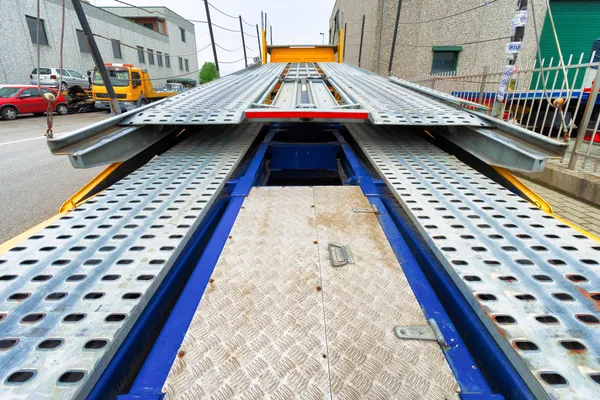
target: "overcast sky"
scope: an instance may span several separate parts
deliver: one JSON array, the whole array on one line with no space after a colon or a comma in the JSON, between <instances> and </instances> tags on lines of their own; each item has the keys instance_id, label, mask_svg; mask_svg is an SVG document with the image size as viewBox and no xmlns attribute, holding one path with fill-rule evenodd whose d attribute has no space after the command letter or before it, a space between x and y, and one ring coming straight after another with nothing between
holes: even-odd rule
<instances>
[{"instance_id":1,"label":"overcast sky","mask_svg":"<svg viewBox=\"0 0 600 400\"><path fill-rule=\"evenodd\" d=\"M254 25L260 22L260 11L267 12L269 22L273 30L273 44L319 44L323 41L319 32L324 32L327 40L329 16L336 0L212 0L211 3L226 13L236 16L241 15L244 20ZM146 6L166 6L186 19L207 20L203 0L124 0L127 2L141 7ZM229 32L213 27L216 43L226 49L238 49L241 45L241 38L239 33ZM223 15L211 8L211 19L213 23L235 30L239 30L239 21ZM198 50L210 43L207 25L195 23ZM231 53L217 48L219 61L233 61L243 58L242 48ZM240 61L233 64L220 63L221 75L228 74L244 67L244 62ZM199 66L208 61L213 61L212 49L209 47L198 54ZM91 0L92 4L99 6L124 6L112 0ZM246 36L246 45L254 50L258 45L257 38ZM250 33L255 36L257 30L244 25L244 29L251 29ZM258 49L253 52L248 51L248 56L254 55L258 56Z\"/></svg>"}]
</instances>

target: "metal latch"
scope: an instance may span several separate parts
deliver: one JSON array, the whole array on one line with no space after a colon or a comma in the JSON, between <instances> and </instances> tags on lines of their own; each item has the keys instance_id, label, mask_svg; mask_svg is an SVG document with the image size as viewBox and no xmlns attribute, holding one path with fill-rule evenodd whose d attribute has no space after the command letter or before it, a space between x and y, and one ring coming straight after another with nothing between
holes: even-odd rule
<instances>
[{"instance_id":1,"label":"metal latch","mask_svg":"<svg viewBox=\"0 0 600 400\"><path fill-rule=\"evenodd\" d=\"M349 246L343 246L339 244L329 243L328 245L328 249L330 260L332 267L338 267L353 263L353 259L350 250Z\"/></svg>"},{"instance_id":2,"label":"metal latch","mask_svg":"<svg viewBox=\"0 0 600 400\"><path fill-rule=\"evenodd\" d=\"M352 208L353 212L358 213L369 213L380 214L380 213L376 205L371 205L371 207L369 208Z\"/></svg>"},{"instance_id":3,"label":"metal latch","mask_svg":"<svg viewBox=\"0 0 600 400\"><path fill-rule=\"evenodd\" d=\"M428 325L414 326L399 326L395 327L395 334L399 339L426 340L436 341L443 347L447 349L448 345L434 318L427 319Z\"/></svg>"}]
</instances>

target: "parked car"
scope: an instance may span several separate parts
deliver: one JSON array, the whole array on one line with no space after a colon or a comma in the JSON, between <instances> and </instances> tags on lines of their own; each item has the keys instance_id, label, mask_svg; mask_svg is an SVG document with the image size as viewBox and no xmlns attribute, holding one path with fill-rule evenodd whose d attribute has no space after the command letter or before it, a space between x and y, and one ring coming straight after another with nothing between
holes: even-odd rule
<instances>
[{"instance_id":1,"label":"parked car","mask_svg":"<svg viewBox=\"0 0 600 400\"><path fill-rule=\"evenodd\" d=\"M0 87L0 117L5 120L12 120L16 119L17 115L31 113L35 115L42 115L47 111L48 105L46 99L41 96L37 86L31 85L5 85ZM50 92L59 97L53 107L54 112L60 115L64 115L68 113L67 101L64 96L58 94L56 89L48 87L41 87L42 94Z\"/></svg>"},{"instance_id":2,"label":"parked car","mask_svg":"<svg viewBox=\"0 0 600 400\"><path fill-rule=\"evenodd\" d=\"M87 77L71 69L63 69L63 79L61 91L67 90L70 87L76 85L80 86L85 89L89 89L90 85ZM60 68L40 68L40 85L58 87L60 79ZM37 85L37 67L30 73L30 83L33 85Z\"/></svg>"}]
</instances>

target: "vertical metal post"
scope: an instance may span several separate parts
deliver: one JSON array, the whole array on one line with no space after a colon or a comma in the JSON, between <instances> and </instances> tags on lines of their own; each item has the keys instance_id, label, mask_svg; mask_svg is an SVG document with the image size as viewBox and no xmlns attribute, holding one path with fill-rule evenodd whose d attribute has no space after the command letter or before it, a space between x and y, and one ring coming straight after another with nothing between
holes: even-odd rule
<instances>
[{"instance_id":1,"label":"vertical metal post","mask_svg":"<svg viewBox=\"0 0 600 400\"><path fill-rule=\"evenodd\" d=\"M273 46L272 26L268 27L270 28L270 45Z\"/></svg>"},{"instance_id":2,"label":"vertical metal post","mask_svg":"<svg viewBox=\"0 0 600 400\"><path fill-rule=\"evenodd\" d=\"M594 82L589 96L587 102L583 117L578 129L576 141L571 156L568 166L568 169L574 170L576 166L578 155L576 152L578 151L582 143L590 122L591 117L594 109L600 87L600 68L597 68ZM590 147L593 143L590 139Z\"/></svg>"},{"instance_id":3,"label":"vertical metal post","mask_svg":"<svg viewBox=\"0 0 600 400\"><path fill-rule=\"evenodd\" d=\"M259 55L262 55L261 44L261 40L260 36L259 27L257 23L256 25L256 29L258 45Z\"/></svg>"},{"instance_id":4,"label":"vertical metal post","mask_svg":"<svg viewBox=\"0 0 600 400\"><path fill-rule=\"evenodd\" d=\"M207 19L209 31L210 38L212 46L214 59L216 68L217 78L220 78L220 73L217 54L216 45L214 38L211 20L208 2L208 0L204 0Z\"/></svg>"},{"instance_id":5,"label":"vertical metal post","mask_svg":"<svg viewBox=\"0 0 600 400\"><path fill-rule=\"evenodd\" d=\"M391 74L396 44L400 14L401 12L402 0L398 0L397 13L396 17L393 37L392 42L391 54L390 55L388 70L388 76L392 75Z\"/></svg>"},{"instance_id":6,"label":"vertical metal post","mask_svg":"<svg viewBox=\"0 0 600 400\"><path fill-rule=\"evenodd\" d=\"M247 68L248 66L247 60L246 49L244 33L242 19L241 15L239 15L240 29L241 31L242 45L244 56L245 67Z\"/></svg>"},{"instance_id":7,"label":"vertical metal post","mask_svg":"<svg viewBox=\"0 0 600 400\"><path fill-rule=\"evenodd\" d=\"M363 13L362 23L361 34L359 50L358 65L359 68L361 64L362 51L364 34L365 20L365 16Z\"/></svg>"},{"instance_id":8,"label":"vertical metal post","mask_svg":"<svg viewBox=\"0 0 600 400\"><path fill-rule=\"evenodd\" d=\"M482 78L480 85L480 88L478 96L478 101L476 101L480 104L483 104L483 99L485 90L485 86L487 78L487 76L489 73L489 66L485 66L483 71Z\"/></svg>"},{"instance_id":9,"label":"vertical metal post","mask_svg":"<svg viewBox=\"0 0 600 400\"><path fill-rule=\"evenodd\" d=\"M346 42L347 32L347 23L344 23L344 37L343 54L343 59L345 59Z\"/></svg>"},{"instance_id":10,"label":"vertical metal post","mask_svg":"<svg viewBox=\"0 0 600 400\"><path fill-rule=\"evenodd\" d=\"M504 98L500 99L498 95L500 91L500 89L496 94L493 108L492 115L496 117L501 117L502 109ZM510 40L512 42L522 42L524 37L525 29L525 25L515 27L515 28ZM517 11L520 12L522 11L527 12L528 8L528 0L517 0ZM509 54L507 66L514 66L516 63L518 53L513 54ZM507 84L507 88L505 89L506 93L510 84L510 80L512 73L508 76L506 76L506 71L501 78L501 80L506 79L508 80ZM500 82L500 86L504 85Z\"/></svg>"},{"instance_id":11,"label":"vertical metal post","mask_svg":"<svg viewBox=\"0 0 600 400\"><path fill-rule=\"evenodd\" d=\"M110 80L101 55L84 12L80 0L72 0L72 3L80 24L85 35L95 64L102 77L102 79L106 88L109 100L110 107L113 114L120 114L121 112L114 89Z\"/></svg>"}]
</instances>

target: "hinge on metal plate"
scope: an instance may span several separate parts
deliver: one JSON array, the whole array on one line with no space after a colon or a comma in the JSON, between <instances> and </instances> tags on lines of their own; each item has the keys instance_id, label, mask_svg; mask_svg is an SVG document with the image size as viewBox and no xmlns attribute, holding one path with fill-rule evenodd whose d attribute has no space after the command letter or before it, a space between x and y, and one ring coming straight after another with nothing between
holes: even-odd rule
<instances>
[{"instance_id":1,"label":"hinge on metal plate","mask_svg":"<svg viewBox=\"0 0 600 400\"><path fill-rule=\"evenodd\" d=\"M351 254L349 246L343 246L338 244L330 243L328 245L328 249L330 260L332 267L338 267L353 263L354 262Z\"/></svg>"},{"instance_id":2,"label":"hinge on metal plate","mask_svg":"<svg viewBox=\"0 0 600 400\"><path fill-rule=\"evenodd\" d=\"M358 213L373 213L379 215L380 213L376 205L371 205L371 207L369 208L352 208L353 212Z\"/></svg>"},{"instance_id":3,"label":"hinge on metal plate","mask_svg":"<svg viewBox=\"0 0 600 400\"><path fill-rule=\"evenodd\" d=\"M399 339L426 340L436 341L443 347L447 349L448 345L436 322L432 317L427 321L429 325L413 326L399 326L395 327L395 334Z\"/></svg>"}]
</instances>

